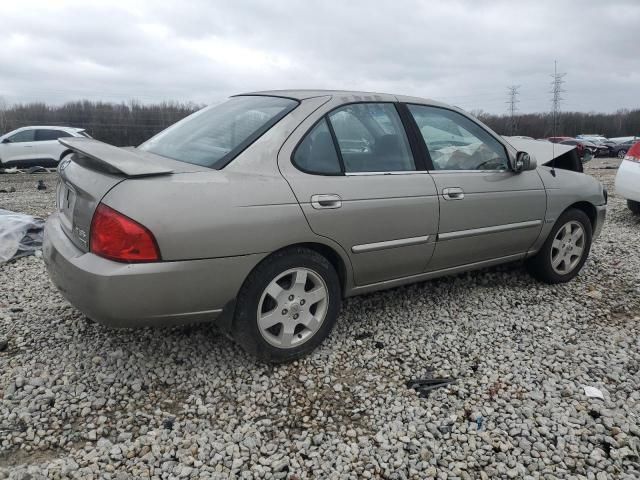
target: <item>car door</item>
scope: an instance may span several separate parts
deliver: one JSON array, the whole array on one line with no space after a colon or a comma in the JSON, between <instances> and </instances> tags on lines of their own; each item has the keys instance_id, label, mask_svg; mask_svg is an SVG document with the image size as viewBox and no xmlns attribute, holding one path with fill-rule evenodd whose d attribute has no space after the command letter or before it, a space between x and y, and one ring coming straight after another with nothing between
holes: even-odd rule
<instances>
[{"instance_id":1,"label":"car door","mask_svg":"<svg viewBox=\"0 0 640 480\"><path fill-rule=\"evenodd\" d=\"M0 146L0 159L4 165L12 166L13 165L18 166L31 160L37 155L35 152L35 131L32 129L22 129L6 138Z\"/></svg>"},{"instance_id":2,"label":"car door","mask_svg":"<svg viewBox=\"0 0 640 480\"><path fill-rule=\"evenodd\" d=\"M36 143L35 150L38 155L38 159L47 164L56 164L59 160L61 155L66 148L62 144L61 145L57 139L72 136L71 134L63 130L55 129L37 129L35 136Z\"/></svg>"},{"instance_id":3,"label":"car door","mask_svg":"<svg viewBox=\"0 0 640 480\"><path fill-rule=\"evenodd\" d=\"M297 198L311 228L316 234L330 238L341 246L349 257L353 268L355 285L360 286L421 273L432 255L437 231L438 217L438 201L434 181L416 162L400 116L393 102L360 102L339 106L331 110L336 104L326 106L327 113L318 119L319 114L304 121L283 147L279 156L279 166Z\"/></svg>"},{"instance_id":4,"label":"car door","mask_svg":"<svg viewBox=\"0 0 640 480\"><path fill-rule=\"evenodd\" d=\"M515 259L526 253L540 233L546 209L546 195L542 181L536 170L517 173L511 170L507 148L497 137L468 117L456 111L432 106L409 104L407 108L416 123L427 150L431 176L435 183L440 201L440 216L437 245L427 270L434 271L482 262L495 259Z\"/></svg>"}]
</instances>

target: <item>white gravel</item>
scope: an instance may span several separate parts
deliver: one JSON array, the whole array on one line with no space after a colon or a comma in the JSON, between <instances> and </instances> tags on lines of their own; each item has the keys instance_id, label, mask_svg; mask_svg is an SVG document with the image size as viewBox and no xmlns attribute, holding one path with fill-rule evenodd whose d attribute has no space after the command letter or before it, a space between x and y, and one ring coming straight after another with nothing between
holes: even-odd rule
<instances>
[{"instance_id":1,"label":"white gravel","mask_svg":"<svg viewBox=\"0 0 640 480\"><path fill-rule=\"evenodd\" d=\"M42 259L32 256L0 267L0 335L8 332L9 348L0 354L0 479L77 478L423 478L640 478L640 222L611 194L608 223L581 275L570 284L552 287L536 283L517 265L476 272L347 300L335 331L323 346L304 360L276 367L256 363L211 326L129 331L111 330L88 321L64 300L47 278ZM16 193L0 193L0 207L44 216L53 209L53 177L49 175L0 176L0 186L14 185ZM404 384L409 380L432 376L454 377L457 381L422 398ZM612 194L614 170L601 168L617 160L593 161L590 172L604 180ZM600 388L605 401L586 397L583 384ZM34 188L40 177L51 187L42 193Z\"/></svg>"}]
</instances>

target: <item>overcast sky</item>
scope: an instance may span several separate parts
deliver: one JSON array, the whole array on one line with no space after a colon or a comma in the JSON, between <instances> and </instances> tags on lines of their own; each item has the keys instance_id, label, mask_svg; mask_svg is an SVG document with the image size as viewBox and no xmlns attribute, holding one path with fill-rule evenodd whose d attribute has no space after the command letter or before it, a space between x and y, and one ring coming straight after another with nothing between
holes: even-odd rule
<instances>
[{"instance_id":1,"label":"overcast sky","mask_svg":"<svg viewBox=\"0 0 640 480\"><path fill-rule=\"evenodd\" d=\"M640 0L525 1L308 1L114 0L103 1L23 0L2 2L0 31L4 40L0 53L0 96L10 103L35 100L57 103L77 99L151 102L169 100L215 103L236 92L283 88L337 88L409 94L441 100L471 110L506 113L507 85L520 85L519 111L549 111L551 82L555 58L560 72L566 72L563 111L609 111L640 106Z\"/></svg>"}]
</instances>

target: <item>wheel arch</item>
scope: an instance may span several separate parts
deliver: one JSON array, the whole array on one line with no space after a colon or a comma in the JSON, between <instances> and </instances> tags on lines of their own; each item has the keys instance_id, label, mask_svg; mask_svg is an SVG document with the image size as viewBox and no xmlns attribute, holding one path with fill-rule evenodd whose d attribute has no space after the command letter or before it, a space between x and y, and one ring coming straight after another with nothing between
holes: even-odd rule
<instances>
[{"instance_id":1,"label":"wheel arch","mask_svg":"<svg viewBox=\"0 0 640 480\"><path fill-rule=\"evenodd\" d=\"M594 205L589 202L585 201L578 201L580 202L573 203L562 212L563 213L572 208L583 211L586 214L590 221L592 229L592 232L595 232L597 224L597 211Z\"/></svg>"},{"instance_id":2,"label":"wheel arch","mask_svg":"<svg viewBox=\"0 0 640 480\"><path fill-rule=\"evenodd\" d=\"M60 154L59 161L62 161L64 157L74 152L72 151L74 150L68 149L64 151Z\"/></svg>"},{"instance_id":3,"label":"wheel arch","mask_svg":"<svg viewBox=\"0 0 640 480\"><path fill-rule=\"evenodd\" d=\"M299 242L301 243L290 244L271 253L273 254L291 248L306 248L314 251L326 258L330 262L337 272L340 283L340 288L344 297L350 277L350 263L342 257L336 249L323 243L315 242Z\"/></svg>"}]
</instances>

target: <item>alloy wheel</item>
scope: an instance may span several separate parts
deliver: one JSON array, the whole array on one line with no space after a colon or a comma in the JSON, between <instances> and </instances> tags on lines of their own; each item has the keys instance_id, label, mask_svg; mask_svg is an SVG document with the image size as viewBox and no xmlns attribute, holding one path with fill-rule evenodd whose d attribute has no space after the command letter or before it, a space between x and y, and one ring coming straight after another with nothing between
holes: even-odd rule
<instances>
[{"instance_id":1,"label":"alloy wheel","mask_svg":"<svg viewBox=\"0 0 640 480\"><path fill-rule=\"evenodd\" d=\"M329 298L328 288L322 277L313 270L306 268L294 268L281 273L269 283L263 292L258 305L257 316L258 328L263 338L270 344L278 348L294 348L306 342L318 331L326 317Z\"/></svg>"},{"instance_id":2,"label":"alloy wheel","mask_svg":"<svg viewBox=\"0 0 640 480\"><path fill-rule=\"evenodd\" d=\"M624 150L619 150L617 156L619 157L617 158L623 159L625 157L626 153L626 151Z\"/></svg>"},{"instance_id":3,"label":"alloy wheel","mask_svg":"<svg viewBox=\"0 0 640 480\"><path fill-rule=\"evenodd\" d=\"M573 271L580 262L584 252L585 244L585 232L583 227L578 221L570 221L558 230L552 244L551 253L551 264L554 271L561 275L565 275Z\"/></svg>"}]
</instances>

